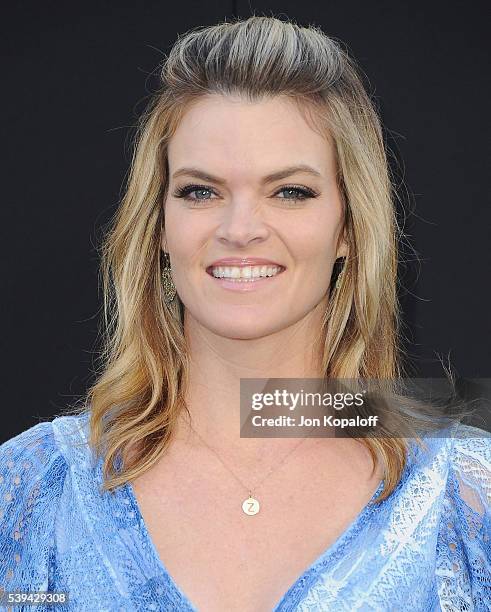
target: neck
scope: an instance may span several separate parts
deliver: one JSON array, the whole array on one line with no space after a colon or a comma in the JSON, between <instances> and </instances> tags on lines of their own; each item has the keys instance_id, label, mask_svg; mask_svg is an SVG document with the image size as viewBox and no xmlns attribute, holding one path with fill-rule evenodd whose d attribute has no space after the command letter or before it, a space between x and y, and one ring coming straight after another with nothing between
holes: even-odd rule
<instances>
[{"instance_id":1,"label":"neck","mask_svg":"<svg viewBox=\"0 0 491 612\"><path fill-rule=\"evenodd\" d=\"M262 454L266 451L274 453L277 448L287 448L298 443L297 439L273 438L240 438L240 378L322 378L321 359L320 331L325 305L323 301L305 317L289 327L265 337L250 339L231 339L220 336L203 327L186 311L184 329L190 352L189 382L185 398L190 415L192 428L211 446L222 449L227 448L246 456L253 456L258 452ZM189 418L185 410L180 418L177 437L194 435L189 426Z\"/></svg>"}]
</instances>

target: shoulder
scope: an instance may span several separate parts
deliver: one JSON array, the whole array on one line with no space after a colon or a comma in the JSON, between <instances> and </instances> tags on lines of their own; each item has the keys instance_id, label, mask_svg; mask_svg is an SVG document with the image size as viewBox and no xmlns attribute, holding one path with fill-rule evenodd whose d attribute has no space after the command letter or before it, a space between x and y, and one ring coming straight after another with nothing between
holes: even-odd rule
<instances>
[{"instance_id":1,"label":"shoulder","mask_svg":"<svg viewBox=\"0 0 491 612\"><path fill-rule=\"evenodd\" d=\"M475 511L482 515L490 511L491 505L491 433L476 427L465 425L460 425L454 429L449 454L449 468L447 488L447 493L458 506L463 501L462 509Z\"/></svg>"},{"instance_id":2,"label":"shoulder","mask_svg":"<svg viewBox=\"0 0 491 612\"><path fill-rule=\"evenodd\" d=\"M70 465L70 440L81 441L80 426L85 420L79 416L60 416L51 421L40 422L0 445L0 518L2 525L0 536L0 584L7 586L8 591L28 586L37 588L29 590L45 590L50 550L56 515ZM30 575L30 585L19 582L21 576Z\"/></svg>"},{"instance_id":3,"label":"shoulder","mask_svg":"<svg viewBox=\"0 0 491 612\"><path fill-rule=\"evenodd\" d=\"M69 466L78 462L86 462L90 457L88 442L88 413L75 415L59 416L50 421L40 422L8 440L0 445L0 487L5 494L0 497L3 504L5 501L20 502L26 493L26 485L33 486L41 481L45 487L50 485L54 487L62 481Z\"/></svg>"},{"instance_id":4,"label":"shoulder","mask_svg":"<svg viewBox=\"0 0 491 612\"><path fill-rule=\"evenodd\" d=\"M483 429L468 425L456 423L448 427L437 431L433 434L428 434L421 437L424 444L424 449L415 443L410 444L410 450L409 457L416 463L420 465L426 464L431 461L437 461L441 467L451 471L456 469L468 467L470 461L474 461L489 464L491 453L491 433Z\"/></svg>"},{"instance_id":5,"label":"shoulder","mask_svg":"<svg viewBox=\"0 0 491 612\"><path fill-rule=\"evenodd\" d=\"M467 425L461 425L455 429L452 446L451 461L454 467L468 468L470 463L475 462L481 463L489 467L491 460L491 433L483 429Z\"/></svg>"},{"instance_id":6,"label":"shoulder","mask_svg":"<svg viewBox=\"0 0 491 612\"><path fill-rule=\"evenodd\" d=\"M439 587L440 601L451 608L465 603L471 609L491 609L491 517L491 434L483 429L465 425L460 425L454 429L450 442L448 456L448 475L443 501L437 549L438 554L437 575L439 579Z\"/></svg>"},{"instance_id":7,"label":"shoulder","mask_svg":"<svg viewBox=\"0 0 491 612\"><path fill-rule=\"evenodd\" d=\"M54 463L63 469L63 461L55 440L53 426L51 421L38 423L30 428L13 437L0 445L0 486L4 489L9 488L2 497L2 502L9 501L17 502L21 499L27 483L33 483L44 479Z\"/></svg>"},{"instance_id":8,"label":"shoulder","mask_svg":"<svg viewBox=\"0 0 491 612\"><path fill-rule=\"evenodd\" d=\"M52 420L40 422L6 441L0 445L0 468L4 479L10 477L11 473L16 472L19 478L21 474L25 478L36 479L44 477L54 464L62 464L75 459L74 452L76 448L80 449L83 455L87 455L88 445L87 439L88 431L88 412L76 415L58 416Z\"/></svg>"},{"instance_id":9,"label":"shoulder","mask_svg":"<svg viewBox=\"0 0 491 612\"><path fill-rule=\"evenodd\" d=\"M447 496L457 512L463 524L463 533L470 535L473 527L480 523L484 528L484 522L489 519L491 508L491 433L476 427L460 425L455 431L449 456L449 472L447 484Z\"/></svg>"},{"instance_id":10,"label":"shoulder","mask_svg":"<svg viewBox=\"0 0 491 612\"><path fill-rule=\"evenodd\" d=\"M491 432L472 426L457 423L447 428L438 431L434 438L429 436L422 438L427 448L423 451L415 445L415 463L424 468L430 467L440 474L442 484L445 484L445 495L448 503L459 504L464 501L468 502L470 510L478 510L482 514L490 509L491 503Z\"/></svg>"}]
</instances>

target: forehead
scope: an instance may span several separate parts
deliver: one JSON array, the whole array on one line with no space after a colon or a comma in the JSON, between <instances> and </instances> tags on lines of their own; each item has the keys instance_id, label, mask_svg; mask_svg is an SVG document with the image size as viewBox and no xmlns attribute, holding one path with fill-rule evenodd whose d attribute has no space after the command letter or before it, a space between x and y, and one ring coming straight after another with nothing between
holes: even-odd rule
<instances>
[{"instance_id":1,"label":"forehead","mask_svg":"<svg viewBox=\"0 0 491 612\"><path fill-rule=\"evenodd\" d=\"M226 172L251 171L265 173L287 165L307 164L317 168L324 175L334 171L334 159L332 143L327 133L323 135L311 127L293 101L283 97L270 98L259 102L251 102L235 97L216 95L203 97L188 108L169 143L168 150L169 164L171 171L181 165L202 167L221 176Z\"/></svg>"}]
</instances>

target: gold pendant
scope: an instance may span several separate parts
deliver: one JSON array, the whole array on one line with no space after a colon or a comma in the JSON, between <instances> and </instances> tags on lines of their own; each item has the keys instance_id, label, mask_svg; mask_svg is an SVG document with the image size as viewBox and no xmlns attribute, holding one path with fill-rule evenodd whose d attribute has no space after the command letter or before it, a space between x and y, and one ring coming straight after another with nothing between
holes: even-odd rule
<instances>
[{"instance_id":1,"label":"gold pendant","mask_svg":"<svg viewBox=\"0 0 491 612\"><path fill-rule=\"evenodd\" d=\"M260 508L259 501L254 498L250 495L243 503L242 506L243 512L248 515L254 515L258 513Z\"/></svg>"}]
</instances>

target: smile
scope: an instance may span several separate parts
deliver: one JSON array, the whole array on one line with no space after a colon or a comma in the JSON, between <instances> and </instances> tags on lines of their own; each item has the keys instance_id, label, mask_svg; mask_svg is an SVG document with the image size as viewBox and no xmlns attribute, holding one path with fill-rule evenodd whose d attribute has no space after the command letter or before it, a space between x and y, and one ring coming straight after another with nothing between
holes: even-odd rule
<instances>
[{"instance_id":1,"label":"smile","mask_svg":"<svg viewBox=\"0 0 491 612\"><path fill-rule=\"evenodd\" d=\"M215 265L209 266L206 270L208 277L215 283L223 289L232 291L247 292L268 286L277 282L276 280L286 268L277 264L270 264L266 265L261 262L261 265Z\"/></svg>"},{"instance_id":2,"label":"smile","mask_svg":"<svg viewBox=\"0 0 491 612\"><path fill-rule=\"evenodd\" d=\"M216 278L225 279L238 282L253 282L259 279L264 278L273 277L280 273L283 269L282 267L274 265L270 266L264 265L259 266L215 266L210 269L211 274Z\"/></svg>"}]
</instances>

